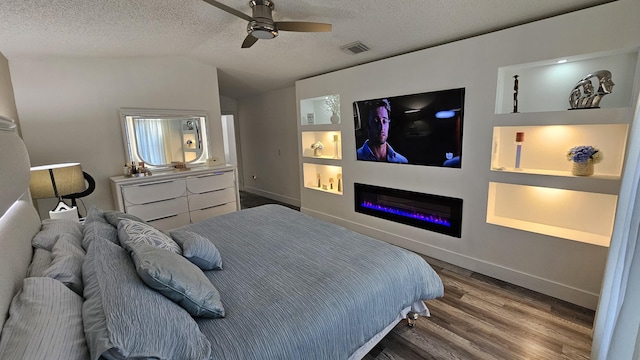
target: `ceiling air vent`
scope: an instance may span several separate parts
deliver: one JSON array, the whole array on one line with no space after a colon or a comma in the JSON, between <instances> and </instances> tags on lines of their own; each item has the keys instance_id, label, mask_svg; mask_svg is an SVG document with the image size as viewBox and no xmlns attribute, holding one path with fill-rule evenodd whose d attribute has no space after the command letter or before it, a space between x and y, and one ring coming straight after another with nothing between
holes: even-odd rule
<instances>
[{"instance_id":1,"label":"ceiling air vent","mask_svg":"<svg viewBox=\"0 0 640 360\"><path fill-rule=\"evenodd\" d=\"M358 41L340 47L340 49L349 54L353 55L368 51L370 50L369 47Z\"/></svg>"}]
</instances>

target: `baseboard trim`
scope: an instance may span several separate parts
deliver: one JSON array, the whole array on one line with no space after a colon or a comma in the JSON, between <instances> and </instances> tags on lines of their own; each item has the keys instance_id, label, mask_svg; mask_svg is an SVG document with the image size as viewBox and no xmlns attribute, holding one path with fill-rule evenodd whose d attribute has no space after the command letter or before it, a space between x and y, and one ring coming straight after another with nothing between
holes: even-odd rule
<instances>
[{"instance_id":1,"label":"baseboard trim","mask_svg":"<svg viewBox=\"0 0 640 360\"><path fill-rule=\"evenodd\" d=\"M547 279L483 260L450 251L446 249L423 243L376 228L335 217L331 215L306 208L300 208L302 212L326 221L340 225L355 231L439 260L491 277L575 304L595 311L598 303L599 295L591 292Z\"/></svg>"},{"instance_id":2,"label":"baseboard trim","mask_svg":"<svg viewBox=\"0 0 640 360\"><path fill-rule=\"evenodd\" d=\"M301 201L298 199L288 197L278 194L247 186L245 185L242 190L247 192L281 202L297 207L301 207Z\"/></svg>"}]
</instances>

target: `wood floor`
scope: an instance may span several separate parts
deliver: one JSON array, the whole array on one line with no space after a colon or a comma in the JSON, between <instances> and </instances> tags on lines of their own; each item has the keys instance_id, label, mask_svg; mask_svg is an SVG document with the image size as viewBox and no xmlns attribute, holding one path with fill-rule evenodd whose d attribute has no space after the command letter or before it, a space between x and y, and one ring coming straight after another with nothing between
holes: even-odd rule
<instances>
[{"instance_id":1,"label":"wood floor","mask_svg":"<svg viewBox=\"0 0 640 360\"><path fill-rule=\"evenodd\" d=\"M435 259L424 257L440 276L445 286L445 297L425 302L431 311L431 317L421 317L414 328L408 327L405 321L401 321L364 359L369 360L417 360L428 359L441 360L484 359L488 360L501 359L509 360L528 359L552 360L557 359L589 359L592 340L593 311L504 282L475 273ZM245 193L245 201L248 207L269 203L274 201Z\"/></svg>"},{"instance_id":2,"label":"wood floor","mask_svg":"<svg viewBox=\"0 0 640 360\"><path fill-rule=\"evenodd\" d=\"M420 318L414 328L409 328L403 320L364 359L368 360L461 359L542 359L546 360L561 359L589 359L592 340L593 311L544 295L441 262L434 259L426 258L442 279L445 287L445 294L443 298L426 302L432 314L430 318Z\"/></svg>"}]
</instances>

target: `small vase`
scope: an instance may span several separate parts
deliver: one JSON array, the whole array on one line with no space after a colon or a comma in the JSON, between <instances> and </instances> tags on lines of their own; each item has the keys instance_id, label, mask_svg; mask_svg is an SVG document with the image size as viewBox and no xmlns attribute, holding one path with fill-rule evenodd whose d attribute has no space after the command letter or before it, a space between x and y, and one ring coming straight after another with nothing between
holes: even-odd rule
<instances>
[{"instance_id":1,"label":"small vase","mask_svg":"<svg viewBox=\"0 0 640 360\"><path fill-rule=\"evenodd\" d=\"M333 114L330 118L331 123L334 124L339 124L340 122L340 116L335 112L333 112Z\"/></svg>"},{"instance_id":2,"label":"small vase","mask_svg":"<svg viewBox=\"0 0 640 360\"><path fill-rule=\"evenodd\" d=\"M572 174L576 176L589 176L594 174L594 165L593 161L589 160L590 161L582 162L584 163L573 162L572 170Z\"/></svg>"},{"instance_id":3,"label":"small vase","mask_svg":"<svg viewBox=\"0 0 640 360\"><path fill-rule=\"evenodd\" d=\"M322 156L322 149L318 148L315 148L314 151L314 156L318 157L321 156Z\"/></svg>"}]
</instances>

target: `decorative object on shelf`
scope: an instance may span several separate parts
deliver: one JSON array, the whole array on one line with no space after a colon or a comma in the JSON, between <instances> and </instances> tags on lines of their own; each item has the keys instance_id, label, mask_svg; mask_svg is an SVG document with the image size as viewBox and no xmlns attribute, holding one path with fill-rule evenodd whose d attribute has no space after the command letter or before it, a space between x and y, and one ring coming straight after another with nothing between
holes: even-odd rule
<instances>
[{"instance_id":1,"label":"decorative object on shelf","mask_svg":"<svg viewBox=\"0 0 640 360\"><path fill-rule=\"evenodd\" d=\"M567 152L566 156L568 160L573 162L572 170L572 174L578 176L589 176L594 174L594 164L600 163L603 159L603 154L598 148L588 145L584 145L582 146L577 146L572 148Z\"/></svg>"},{"instance_id":2,"label":"decorative object on shelf","mask_svg":"<svg viewBox=\"0 0 640 360\"><path fill-rule=\"evenodd\" d=\"M334 179L335 178L329 178L329 185L330 183L329 187L332 191L334 187L334 185L333 187Z\"/></svg>"},{"instance_id":3,"label":"decorative object on shelf","mask_svg":"<svg viewBox=\"0 0 640 360\"><path fill-rule=\"evenodd\" d=\"M599 108L600 102L604 96L611 93L615 84L611 79L612 75L610 71L606 70L600 70L593 73L588 74L578 82L570 93L569 102L572 109ZM599 83L597 89L594 94L594 87L591 78L596 78Z\"/></svg>"},{"instance_id":4,"label":"decorative object on shelf","mask_svg":"<svg viewBox=\"0 0 640 360\"><path fill-rule=\"evenodd\" d=\"M338 192L342 192L342 175L343 174L339 173L337 175L337 181L338 179L337 186L337 190Z\"/></svg>"},{"instance_id":5,"label":"decorative object on shelf","mask_svg":"<svg viewBox=\"0 0 640 360\"><path fill-rule=\"evenodd\" d=\"M307 113L307 124L309 125L313 125L314 123L314 113Z\"/></svg>"},{"instance_id":6,"label":"decorative object on shelf","mask_svg":"<svg viewBox=\"0 0 640 360\"><path fill-rule=\"evenodd\" d=\"M322 152L323 144L319 141L317 141L311 145L311 149L315 150L314 151L314 156L318 157L321 156L322 156Z\"/></svg>"},{"instance_id":7,"label":"decorative object on shelf","mask_svg":"<svg viewBox=\"0 0 640 360\"><path fill-rule=\"evenodd\" d=\"M522 144L524 141L525 132L517 132L516 135L516 141L515 139L516 147L516 148L515 169L519 170L520 168L520 162L521 154Z\"/></svg>"},{"instance_id":8,"label":"decorative object on shelf","mask_svg":"<svg viewBox=\"0 0 640 360\"><path fill-rule=\"evenodd\" d=\"M339 150L338 146L339 142L339 138L337 134L335 134L333 135L334 151L334 157L335 159L339 158Z\"/></svg>"},{"instance_id":9,"label":"decorative object on shelf","mask_svg":"<svg viewBox=\"0 0 640 360\"><path fill-rule=\"evenodd\" d=\"M336 124L340 123L340 115L339 117L340 109L340 100L338 95L328 95L325 101L325 106L332 114L330 120L332 124Z\"/></svg>"},{"instance_id":10,"label":"decorative object on shelf","mask_svg":"<svg viewBox=\"0 0 640 360\"><path fill-rule=\"evenodd\" d=\"M321 175L319 172L317 175L317 187L320 188L321 186Z\"/></svg>"},{"instance_id":11,"label":"decorative object on shelf","mask_svg":"<svg viewBox=\"0 0 640 360\"><path fill-rule=\"evenodd\" d=\"M519 81L518 79L519 75L515 75L513 76L514 80L514 85L513 104L513 113L517 113L518 111L518 97Z\"/></svg>"},{"instance_id":12,"label":"decorative object on shelf","mask_svg":"<svg viewBox=\"0 0 640 360\"><path fill-rule=\"evenodd\" d=\"M326 184L323 184L322 187L323 190L328 190L328 188Z\"/></svg>"}]
</instances>

